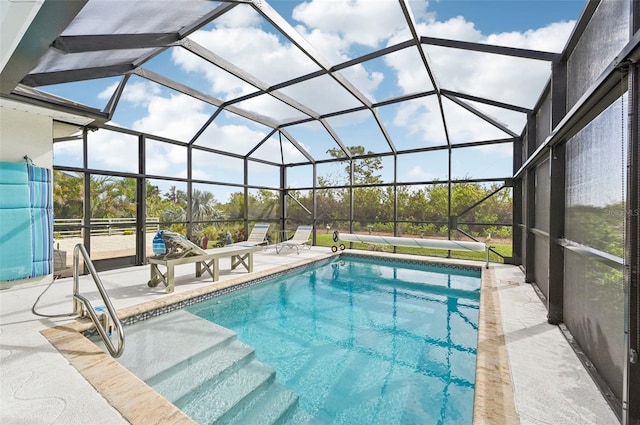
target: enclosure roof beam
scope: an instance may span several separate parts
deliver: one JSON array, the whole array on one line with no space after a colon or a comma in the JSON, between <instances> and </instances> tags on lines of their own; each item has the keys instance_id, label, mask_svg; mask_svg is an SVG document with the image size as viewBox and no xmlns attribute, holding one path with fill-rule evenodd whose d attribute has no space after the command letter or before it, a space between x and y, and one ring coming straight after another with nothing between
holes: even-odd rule
<instances>
[{"instance_id":1,"label":"enclosure roof beam","mask_svg":"<svg viewBox=\"0 0 640 425\"><path fill-rule=\"evenodd\" d=\"M348 158L351 159L352 155L349 149L345 146L340 138L326 120L322 119L321 118L320 122L335 141Z\"/></svg>"},{"instance_id":2,"label":"enclosure roof beam","mask_svg":"<svg viewBox=\"0 0 640 425\"><path fill-rule=\"evenodd\" d=\"M108 114L110 120L112 118L118 103L121 97L125 87L130 77L130 74L126 74L121 80L118 85L105 108L104 108L103 112Z\"/></svg>"},{"instance_id":3,"label":"enclosure roof beam","mask_svg":"<svg viewBox=\"0 0 640 425\"><path fill-rule=\"evenodd\" d=\"M451 143L442 101L439 83L436 79L426 54L422 48L419 36L418 36L412 12L407 0L399 0L400 5L406 21L412 35L414 43L427 73L434 89L437 97L441 120L445 135L446 140L448 145L451 145Z\"/></svg>"},{"instance_id":4,"label":"enclosure roof beam","mask_svg":"<svg viewBox=\"0 0 640 425\"><path fill-rule=\"evenodd\" d=\"M238 5L234 3L224 3L191 24L182 28L179 32L179 39L185 38L210 22L223 15ZM136 68L147 62L167 49L170 45L161 47L137 59L133 64Z\"/></svg>"},{"instance_id":5,"label":"enclosure roof beam","mask_svg":"<svg viewBox=\"0 0 640 425\"><path fill-rule=\"evenodd\" d=\"M36 73L26 75L22 80L22 84L33 87L59 84L71 82L119 76L127 73L136 68L128 62L123 64L117 64L99 67L95 67L75 69L60 71Z\"/></svg>"},{"instance_id":6,"label":"enclosure roof beam","mask_svg":"<svg viewBox=\"0 0 640 425\"><path fill-rule=\"evenodd\" d=\"M457 98L469 100L493 106L500 108L528 114L532 112L531 108L527 108L492 100L485 98L471 95L464 93L448 90L443 88L440 92L444 95L452 96Z\"/></svg>"},{"instance_id":7,"label":"enclosure roof beam","mask_svg":"<svg viewBox=\"0 0 640 425\"><path fill-rule=\"evenodd\" d=\"M251 5L268 21L286 37L308 57L327 74L364 105L371 109L371 102L348 80L338 73L331 72L331 66L328 61L324 60L311 44L301 35L283 18L269 5L265 2L254 0Z\"/></svg>"},{"instance_id":8,"label":"enclosure roof beam","mask_svg":"<svg viewBox=\"0 0 640 425\"><path fill-rule=\"evenodd\" d=\"M222 107L230 112L271 128L275 128L279 125L275 121L268 117L253 113L234 106L229 106L221 100L207 94L194 89L190 87L167 78L147 69L139 68L131 72L144 78L162 85L171 89L218 107Z\"/></svg>"},{"instance_id":9,"label":"enclosure roof beam","mask_svg":"<svg viewBox=\"0 0 640 425\"><path fill-rule=\"evenodd\" d=\"M88 0L81 0L70 2L64 2L48 0L43 2L30 24L6 63L3 62L0 75L0 93L9 94L22 82L24 77L37 65L41 58L47 51L50 45L55 39L73 20L85 5Z\"/></svg>"},{"instance_id":10,"label":"enclosure roof beam","mask_svg":"<svg viewBox=\"0 0 640 425\"><path fill-rule=\"evenodd\" d=\"M246 156L249 157L263 145L275 132L280 131L277 129L272 129L257 145L248 152Z\"/></svg>"},{"instance_id":11,"label":"enclosure roof beam","mask_svg":"<svg viewBox=\"0 0 640 425\"><path fill-rule=\"evenodd\" d=\"M315 159L299 144L293 136L284 129L280 127L279 131L288 139L290 143L295 146L302 155L306 157L308 161L312 164L316 163Z\"/></svg>"},{"instance_id":12,"label":"enclosure roof beam","mask_svg":"<svg viewBox=\"0 0 640 425\"><path fill-rule=\"evenodd\" d=\"M486 53L503 55L528 59L548 61L554 61L559 59L561 55L557 53L518 48L501 46L479 43L439 38L422 36L419 41L423 44L446 47Z\"/></svg>"},{"instance_id":13,"label":"enclosure roof beam","mask_svg":"<svg viewBox=\"0 0 640 425\"><path fill-rule=\"evenodd\" d=\"M504 132L514 137L518 137L518 134L509 129L504 125L492 118L465 102L455 97L443 94L446 98L457 104L487 122Z\"/></svg>"},{"instance_id":14,"label":"enclosure roof beam","mask_svg":"<svg viewBox=\"0 0 640 425\"><path fill-rule=\"evenodd\" d=\"M189 142L189 146L190 145L194 144L197 140L217 117L224 109L220 107L218 107L215 112L214 112L194 135Z\"/></svg>"},{"instance_id":15,"label":"enclosure roof beam","mask_svg":"<svg viewBox=\"0 0 640 425\"><path fill-rule=\"evenodd\" d=\"M172 33L154 33L132 34L103 34L95 35L91 34L75 35L66 35L60 36L52 43L51 47L65 54L111 50L141 49L144 48L163 47L180 39L179 33L176 32Z\"/></svg>"},{"instance_id":16,"label":"enclosure roof beam","mask_svg":"<svg viewBox=\"0 0 640 425\"><path fill-rule=\"evenodd\" d=\"M184 39L177 44L199 57L236 77L258 89L259 91L229 101L225 104L229 105L253 98L264 94L268 94L291 107L311 117L318 119L320 114L280 92L271 90L268 85L239 67L217 55L191 39Z\"/></svg>"}]
</instances>

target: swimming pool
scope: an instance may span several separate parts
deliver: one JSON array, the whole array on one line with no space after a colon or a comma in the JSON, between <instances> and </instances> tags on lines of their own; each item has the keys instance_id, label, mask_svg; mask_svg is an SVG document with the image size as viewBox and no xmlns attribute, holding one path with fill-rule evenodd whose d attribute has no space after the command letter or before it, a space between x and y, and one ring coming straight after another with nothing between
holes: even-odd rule
<instances>
[{"instance_id":1,"label":"swimming pool","mask_svg":"<svg viewBox=\"0 0 640 425\"><path fill-rule=\"evenodd\" d=\"M348 257L311 267L189 307L175 320L163 318L165 338L189 348L189 354L177 354L172 350L158 348L153 339L159 335L157 323L152 331L139 331L127 336L134 345L135 360L124 360L129 368L150 384L198 422L250 423L233 417L247 413L252 404L258 415L268 416L266 409L280 404L276 419L285 424L313 423L330 424L463 424L472 422L480 279L481 272ZM202 376L219 366L202 366L199 360L207 354L221 364L233 364L233 370L242 370L246 376L237 378L245 388L242 401L230 408L233 414L222 414L223 406L214 406L216 398L234 399L230 386L218 376L209 383ZM229 360L217 350L215 355L208 346L225 346L245 355ZM141 350L151 351L156 346L155 363L168 363L153 366L139 354ZM234 331L238 337L219 334L212 322ZM193 366L198 371L180 379L172 377ZM217 334L215 343L206 342L211 334ZM195 322L199 332L188 331Z\"/></svg>"}]
</instances>

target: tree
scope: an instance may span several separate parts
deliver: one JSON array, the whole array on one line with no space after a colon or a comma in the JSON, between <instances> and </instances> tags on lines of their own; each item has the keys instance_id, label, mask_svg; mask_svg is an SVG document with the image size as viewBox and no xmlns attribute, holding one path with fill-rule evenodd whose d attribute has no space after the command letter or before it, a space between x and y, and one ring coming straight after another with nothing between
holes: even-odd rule
<instances>
[{"instance_id":1,"label":"tree","mask_svg":"<svg viewBox=\"0 0 640 425\"><path fill-rule=\"evenodd\" d=\"M369 157L359 158L352 161L353 167L354 184L373 184L382 183L381 176L376 174L382 167L382 161L380 157L370 156ZM365 148L362 146L352 146L348 148L352 155L356 157L365 155ZM343 151L339 148L333 148L326 151L329 155L335 158L343 158ZM345 169L347 180L349 175L350 168L349 162L347 162ZM373 151L367 151L366 155L372 155Z\"/></svg>"},{"instance_id":2,"label":"tree","mask_svg":"<svg viewBox=\"0 0 640 425\"><path fill-rule=\"evenodd\" d=\"M433 221L436 215L429 212L433 209L427 188L423 188L411 191L405 187L400 187L398 190L398 202L399 216L402 220L419 221Z\"/></svg>"},{"instance_id":3,"label":"tree","mask_svg":"<svg viewBox=\"0 0 640 425\"><path fill-rule=\"evenodd\" d=\"M90 202L91 218L128 218L135 217L135 197L131 199L132 194L127 190L124 177L120 179L112 176L91 176L90 183Z\"/></svg>"},{"instance_id":4,"label":"tree","mask_svg":"<svg viewBox=\"0 0 640 425\"><path fill-rule=\"evenodd\" d=\"M286 200L287 204L287 218L297 223L308 223L311 218L311 216L307 210L311 211L313 203L312 194L311 192L302 192L289 189L287 192Z\"/></svg>"},{"instance_id":5,"label":"tree","mask_svg":"<svg viewBox=\"0 0 640 425\"><path fill-rule=\"evenodd\" d=\"M349 182L350 171L353 166L353 185L366 185L382 183L381 175L377 174L382 167L382 162L380 158L375 156L364 156L374 154L370 151L365 151L365 147L357 145L348 148L353 157L361 157L346 162L344 183ZM357 187L353 188L354 206L354 214L356 218L368 222L378 220L382 214L384 194L382 187ZM339 213L344 218L348 218L348 190L337 190L337 197L329 193L328 199L318 199L319 204L322 203L321 216L328 210L328 204L334 204L331 210ZM339 179L334 177L332 182L331 176L325 176L318 179L321 187L327 187L338 184ZM344 154L341 148L333 148L326 151L332 158L343 158Z\"/></svg>"},{"instance_id":6,"label":"tree","mask_svg":"<svg viewBox=\"0 0 640 425\"><path fill-rule=\"evenodd\" d=\"M347 189L321 189L317 191L316 198L317 216L318 220L326 222L328 224L337 220L344 220L348 219L348 213L349 209L348 198L349 200Z\"/></svg>"},{"instance_id":7,"label":"tree","mask_svg":"<svg viewBox=\"0 0 640 425\"><path fill-rule=\"evenodd\" d=\"M277 218L277 214L279 211L279 195L277 191L268 190L264 189L260 189L256 197L250 197L250 202L249 206L250 214L249 214L251 218L262 219Z\"/></svg>"},{"instance_id":8,"label":"tree","mask_svg":"<svg viewBox=\"0 0 640 425\"><path fill-rule=\"evenodd\" d=\"M222 215L221 211L218 207L219 204L212 193L195 189L192 193L191 202L191 219L195 222L200 222L214 219L219 217Z\"/></svg>"},{"instance_id":9,"label":"tree","mask_svg":"<svg viewBox=\"0 0 640 425\"><path fill-rule=\"evenodd\" d=\"M169 190L165 195L165 199L166 199L176 204L182 205L186 208L187 202L187 194L185 191L178 189L177 190L175 186L171 186Z\"/></svg>"},{"instance_id":10,"label":"tree","mask_svg":"<svg viewBox=\"0 0 640 425\"><path fill-rule=\"evenodd\" d=\"M53 174L54 216L58 219L63 219L82 218L84 214L83 207L83 180L82 175L75 173L71 174L54 169Z\"/></svg>"},{"instance_id":11,"label":"tree","mask_svg":"<svg viewBox=\"0 0 640 425\"><path fill-rule=\"evenodd\" d=\"M221 208L226 217L230 219L244 218L244 192L233 192L229 197L229 201L221 206ZM251 194L249 197L251 198Z\"/></svg>"},{"instance_id":12,"label":"tree","mask_svg":"<svg viewBox=\"0 0 640 425\"><path fill-rule=\"evenodd\" d=\"M170 209L173 205L173 203L167 199L162 197L158 186L152 185L147 179L146 184L146 211L147 217L161 217L166 209Z\"/></svg>"},{"instance_id":13,"label":"tree","mask_svg":"<svg viewBox=\"0 0 640 425\"><path fill-rule=\"evenodd\" d=\"M110 218L135 217L135 212L137 200L136 188L136 180L132 178L117 178L109 176L91 176L90 182L91 194L91 213L93 218ZM82 218L84 214L84 203L83 196L84 180L82 175L53 170L54 216L59 219L68 218ZM159 188L146 181L146 190L147 216L160 216L162 211L174 204L161 198Z\"/></svg>"}]
</instances>

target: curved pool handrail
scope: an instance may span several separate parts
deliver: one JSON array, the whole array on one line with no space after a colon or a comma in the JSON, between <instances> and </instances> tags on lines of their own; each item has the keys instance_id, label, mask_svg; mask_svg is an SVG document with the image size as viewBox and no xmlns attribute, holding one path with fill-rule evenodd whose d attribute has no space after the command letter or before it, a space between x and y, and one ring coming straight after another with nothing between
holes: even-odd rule
<instances>
[{"instance_id":1,"label":"curved pool handrail","mask_svg":"<svg viewBox=\"0 0 640 425\"><path fill-rule=\"evenodd\" d=\"M124 333L123 326L105 290L102 282L96 271L94 266L83 244L76 244L73 253L73 289L74 313L79 315L85 317L87 312L93 322L105 345L112 357L116 358L121 356L124 350L124 342L125 338ZM79 259L81 253L85 264L88 269L99 292L106 308L107 312L101 315L108 320L101 320L91 303L87 298L79 294ZM109 323L113 323L117 332L118 340L118 349L115 348L109 336Z\"/></svg>"}]
</instances>

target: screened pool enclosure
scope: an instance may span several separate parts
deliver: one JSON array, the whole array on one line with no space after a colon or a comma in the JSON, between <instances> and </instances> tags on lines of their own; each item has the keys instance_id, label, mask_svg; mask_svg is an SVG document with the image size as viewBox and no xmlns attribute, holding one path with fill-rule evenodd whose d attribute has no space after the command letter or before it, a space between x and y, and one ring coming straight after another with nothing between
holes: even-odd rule
<instances>
[{"instance_id":1,"label":"screened pool enclosure","mask_svg":"<svg viewBox=\"0 0 640 425\"><path fill-rule=\"evenodd\" d=\"M3 16L21 16L27 24L15 31L21 35L4 47L0 97L3 113L43 115L53 119L53 142L45 150L53 159L55 242L75 238L85 244L99 270L146 264L157 229L173 230L208 248L245 239L255 223L270 223L269 238L272 243L291 236L299 225L313 225L313 245L331 246L333 232L486 242L491 248L491 261L519 265L548 308L548 322L560 325L624 424L640 422L640 291L638 287L639 247L639 114L640 2L633 0L587 0L576 13L576 21L560 23L547 33L529 33L530 37L484 36L472 26L450 38L419 1L389 0L336 6L332 24L338 37L322 31L315 3L186 0L178 2L81 0L63 1L3 3ZM390 250L414 254L483 259L463 252L354 244L353 248ZM4 134L2 161L21 159L20 140L8 141ZM119 238L118 249L99 251L103 238ZM387 19L373 21L373 10Z\"/></svg>"}]
</instances>

